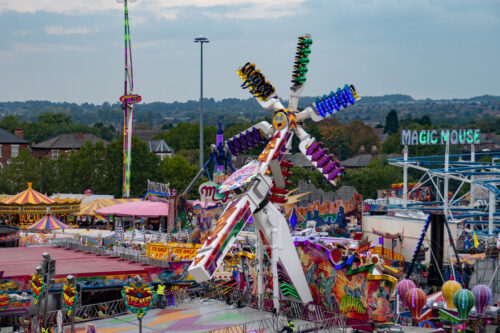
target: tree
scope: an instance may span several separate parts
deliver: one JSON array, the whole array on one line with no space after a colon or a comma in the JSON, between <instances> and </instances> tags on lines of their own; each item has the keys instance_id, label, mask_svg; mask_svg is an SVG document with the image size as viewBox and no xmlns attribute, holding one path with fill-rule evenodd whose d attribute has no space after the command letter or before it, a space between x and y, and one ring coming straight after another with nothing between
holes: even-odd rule
<instances>
[{"instance_id":1,"label":"tree","mask_svg":"<svg viewBox=\"0 0 500 333\"><path fill-rule=\"evenodd\" d=\"M28 181L33 183L33 188L39 188L40 184L40 165L38 160L32 156L29 149L23 149L17 157L12 158L10 162L2 171L1 176L2 180L1 185L3 192L14 194L26 189Z\"/></svg>"},{"instance_id":2,"label":"tree","mask_svg":"<svg viewBox=\"0 0 500 333\"><path fill-rule=\"evenodd\" d=\"M8 131L13 133L15 129L21 127L21 123L18 119L18 118L12 115L7 115L9 116L5 116L0 122L0 127L5 129Z\"/></svg>"},{"instance_id":3,"label":"tree","mask_svg":"<svg viewBox=\"0 0 500 333\"><path fill-rule=\"evenodd\" d=\"M398 167L389 165L386 160L378 159L373 159L368 167L357 170L347 170L346 175L342 183L342 184L355 186L356 190L366 198L377 198L377 190L389 188L393 183L402 182L402 169Z\"/></svg>"},{"instance_id":4,"label":"tree","mask_svg":"<svg viewBox=\"0 0 500 333\"><path fill-rule=\"evenodd\" d=\"M353 155L358 152L360 147L363 146L369 149L373 146L379 146L380 143L378 135L372 127L359 120L355 120L350 123L346 126L345 130L348 134L349 138L349 148Z\"/></svg>"},{"instance_id":5,"label":"tree","mask_svg":"<svg viewBox=\"0 0 500 333\"><path fill-rule=\"evenodd\" d=\"M173 157L166 158L161 162L160 169L160 178L163 183L170 183L170 189L176 189L178 193L182 192L187 186L197 173L198 167L191 165L183 156L177 155Z\"/></svg>"},{"instance_id":6,"label":"tree","mask_svg":"<svg viewBox=\"0 0 500 333\"><path fill-rule=\"evenodd\" d=\"M427 114L423 116L418 120L418 123L423 126L432 126L432 122L429 115Z\"/></svg>"},{"instance_id":7,"label":"tree","mask_svg":"<svg viewBox=\"0 0 500 333\"><path fill-rule=\"evenodd\" d=\"M346 129L337 119L329 118L322 121L318 124L318 129L324 142L325 146L329 148L330 152L334 153L338 156L341 151L341 158L345 159L346 157L351 155L351 146L349 141L350 139L349 134Z\"/></svg>"},{"instance_id":8,"label":"tree","mask_svg":"<svg viewBox=\"0 0 500 333\"><path fill-rule=\"evenodd\" d=\"M386 139L382 145L382 153L385 154L401 154L402 152L403 146L400 144L401 140L401 130L398 130L398 132L391 135Z\"/></svg>"},{"instance_id":9,"label":"tree","mask_svg":"<svg viewBox=\"0 0 500 333\"><path fill-rule=\"evenodd\" d=\"M374 129L370 126L366 125L360 120L355 120L344 126L336 119L325 119L319 123L318 127L326 147L328 147L331 152L336 153L337 157L344 160L352 156L358 152L361 145L366 147L377 146L380 144L378 136Z\"/></svg>"},{"instance_id":10,"label":"tree","mask_svg":"<svg viewBox=\"0 0 500 333\"><path fill-rule=\"evenodd\" d=\"M143 197L147 190L147 181L148 179L152 180L157 179L160 175L159 167L160 159L155 153L150 153L146 143L138 138L134 136L132 141L133 145L132 153L131 193L132 197Z\"/></svg>"},{"instance_id":11,"label":"tree","mask_svg":"<svg viewBox=\"0 0 500 333\"><path fill-rule=\"evenodd\" d=\"M310 169L295 167L289 168L292 175L288 179L290 182L289 189L294 189L298 187L299 180L306 180L317 187L325 191L334 191L335 187L325 179L323 175L320 171L314 169Z\"/></svg>"},{"instance_id":12,"label":"tree","mask_svg":"<svg viewBox=\"0 0 500 333\"><path fill-rule=\"evenodd\" d=\"M393 109L387 114L385 122L384 133L391 135L397 132L399 127L399 121L398 119L397 112Z\"/></svg>"}]
</instances>

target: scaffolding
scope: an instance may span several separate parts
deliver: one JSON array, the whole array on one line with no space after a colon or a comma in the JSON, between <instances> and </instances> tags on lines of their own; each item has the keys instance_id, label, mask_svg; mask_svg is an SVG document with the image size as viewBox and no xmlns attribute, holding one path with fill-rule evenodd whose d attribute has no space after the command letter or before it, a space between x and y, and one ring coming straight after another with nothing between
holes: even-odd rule
<instances>
[{"instance_id":1,"label":"scaffolding","mask_svg":"<svg viewBox=\"0 0 500 333\"><path fill-rule=\"evenodd\" d=\"M500 199L500 165L497 161L500 157L500 152L484 152L476 153L472 144L470 154L449 154L449 141L446 145L445 155L416 157L409 157L407 144L404 148L404 154L402 158L388 159L389 164L403 168L403 198L399 204L390 206L391 209L414 210L429 212L442 212L448 220L458 220L472 226L477 235L489 238L497 235L500 231L500 214L495 207ZM412 192L417 190L423 186L432 186L436 195L436 200L429 202L409 202L408 195ZM421 174L418 184L408 192L408 169L418 170ZM459 185L453 193L449 194L449 180L459 181ZM481 162L476 160L486 156L492 157L492 162ZM468 185L469 189L464 191Z\"/></svg>"}]
</instances>

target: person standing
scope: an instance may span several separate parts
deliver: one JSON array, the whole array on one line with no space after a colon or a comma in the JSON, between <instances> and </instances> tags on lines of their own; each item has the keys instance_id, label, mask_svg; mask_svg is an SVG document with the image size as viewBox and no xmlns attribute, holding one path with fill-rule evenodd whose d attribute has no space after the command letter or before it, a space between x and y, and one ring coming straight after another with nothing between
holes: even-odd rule
<instances>
[{"instance_id":1,"label":"person standing","mask_svg":"<svg viewBox=\"0 0 500 333\"><path fill-rule=\"evenodd\" d=\"M285 333L283 332L290 333L291 333L295 331L295 324L291 318L288 318L286 326L285 326L281 329L280 333Z\"/></svg>"},{"instance_id":2,"label":"person standing","mask_svg":"<svg viewBox=\"0 0 500 333\"><path fill-rule=\"evenodd\" d=\"M165 307L163 302L165 294L165 287L164 282L162 279L161 281L157 288L158 307L164 309Z\"/></svg>"}]
</instances>

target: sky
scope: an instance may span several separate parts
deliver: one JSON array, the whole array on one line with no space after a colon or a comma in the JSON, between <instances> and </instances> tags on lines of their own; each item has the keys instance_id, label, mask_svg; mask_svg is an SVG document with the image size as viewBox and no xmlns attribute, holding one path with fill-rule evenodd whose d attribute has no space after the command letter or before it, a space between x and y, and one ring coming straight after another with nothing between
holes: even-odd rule
<instances>
[{"instance_id":1,"label":"sky","mask_svg":"<svg viewBox=\"0 0 500 333\"><path fill-rule=\"evenodd\" d=\"M314 96L326 94L348 83L355 86L360 96L375 96L398 93L410 95L415 98L464 98L487 94L500 96L500 0L188 0L140 0L129 4L135 92L141 95L144 102L181 102L200 99L200 47L193 39L202 35L211 41L203 47L204 77L204 97L219 100L225 98L248 98L251 94L240 88L241 80L236 73L237 68L249 61L253 62L276 88L278 95L286 99L289 94L291 75L298 36L309 33L313 40L311 60L303 95ZM0 0L0 101L46 100L56 102L93 103L116 102L124 92L124 15L123 4L113 0Z\"/></svg>"}]
</instances>

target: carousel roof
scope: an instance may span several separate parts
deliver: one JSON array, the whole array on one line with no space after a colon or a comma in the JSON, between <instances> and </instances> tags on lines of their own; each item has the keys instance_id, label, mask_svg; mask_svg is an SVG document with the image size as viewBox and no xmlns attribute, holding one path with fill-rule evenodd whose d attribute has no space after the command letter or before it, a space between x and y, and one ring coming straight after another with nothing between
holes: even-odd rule
<instances>
[{"instance_id":1,"label":"carousel roof","mask_svg":"<svg viewBox=\"0 0 500 333\"><path fill-rule=\"evenodd\" d=\"M23 205L30 204L34 205L53 204L57 202L47 196L40 193L32 189L32 183L28 181L28 189L24 191L5 199L1 200L0 203L7 204L7 205L12 204Z\"/></svg>"},{"instance_id":2,"label":"carousel roof","mask_svg":"<svg viewBox=\"0 0 500 333\"><path fill-rule=\"evenodd\" d=\"M45 215L43 218L31 225L27 227L27 229L36 230L49 230L62 229L66 229L70 227L51 215Z\"/></svg>"}]
</instances>

